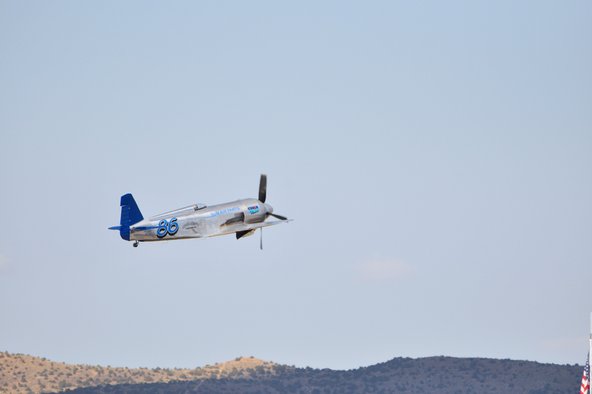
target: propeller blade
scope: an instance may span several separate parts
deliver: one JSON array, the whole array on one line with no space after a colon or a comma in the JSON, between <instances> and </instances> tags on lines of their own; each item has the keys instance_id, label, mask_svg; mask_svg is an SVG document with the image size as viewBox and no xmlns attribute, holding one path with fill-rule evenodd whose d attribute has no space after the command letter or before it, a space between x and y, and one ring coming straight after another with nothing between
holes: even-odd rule
<instances>
[{"instance_id":1,"label":"propeller blade","mask_svg":"<svg viewBox=\"0 0 592 394\"><path fill-rule=\"evenodd\" d=\"M288 220L288 218L281 215L276 214L272 213L269 213L269 215L281 220Z\"/></svg>"},{"instance_id":2,"label":"propeller blade","mask_svg":"<svg viewBox=\"0 0 592 394\"><path fill-rule=\"evenodd\" d=\"M259 188L259 196L258 200L264 203L266 199L267 181L267 177L265 174L261 174Z\"/></svg>"},{"instance_id":3,"label":"propeller blade","mask_svg":"<svg viewBox=\"0 0 592 394\"><path fill-rule=\"evenodd\" d=\"M262 227L260 230L261 230L260 235L260 250L263 250L262 234L263 230Z\"/></svg>"}]
</instances>

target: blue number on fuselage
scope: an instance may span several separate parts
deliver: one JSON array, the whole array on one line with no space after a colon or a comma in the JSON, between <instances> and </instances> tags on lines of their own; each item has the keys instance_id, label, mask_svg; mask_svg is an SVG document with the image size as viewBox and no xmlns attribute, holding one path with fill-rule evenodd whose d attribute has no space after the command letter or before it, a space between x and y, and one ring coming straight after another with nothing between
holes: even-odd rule
<instances>
[{"instance_id":1,"label":"blue number on fuselage","mask_svg":"<svg viewBox=\"0 0 592 394\"><path fill-rule=\"evenodd\" d=\"M177 218L172 218L169 223L168 226L168 234L172 236L172 235L176 234L179 228L179 226L177 222Z\"/></svg>"},{"instance_id":2,"label":"blue number on fuselage","mask_svg":"<svg viewBox=\"0 0 592 394\"><path fill-rule=\"evenodd\" d=\"M177 218L172 218L169 223L168 221L164 219L159 222L158 227L156 233L158 238L164 238L167 234L172 235L170 236L175 235L178 231L179 227L177 222Z\"/></svg>"}]
</instances>

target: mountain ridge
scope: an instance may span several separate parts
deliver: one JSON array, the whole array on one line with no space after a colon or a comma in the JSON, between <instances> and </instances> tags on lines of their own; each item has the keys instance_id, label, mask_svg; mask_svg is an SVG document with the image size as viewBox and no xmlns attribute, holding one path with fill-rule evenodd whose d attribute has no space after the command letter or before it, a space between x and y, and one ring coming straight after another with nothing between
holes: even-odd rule
<instances>
[{"instance_id":1,"label":"mountain ridge","mask_svg":"<svg viewBox=\"0 0 592 394\"><path fill-rule=\"evenodd\" d=\"M249 377L252 370L265 371L271 371L277 364L252 357L239 357L225 362L193 368L138 368L116 367L82 364L69 364L48 360L47 358L18 353L0 352L0 394L9 394L55 392L82 387L97 386L103 384L146 383L156 382L187 381L205 379L218 379L231 376L236 378L241 377Z\"/></svg>"},{"instance_id":2,"label":"mountain ridge","mask_svg":"<svg viewBox=\"0 0 592 394\"><path fill-rule=\"evenodd\" d=\"M233 379L226 378L216 379L207 379L197 382L178 382L92 387L68 391L73 394L152 394L213 393L386 393L424 393L428 391L444 394L473 393L492 393L565 394L579 389L582 367L575 365L542 364L537 362L475 358L458 358L439 356L419 359L397 358L381 363L348 371L336 371L328 369L298 368L283 369L280 365L273 375L258 375L247 379L243 378Z\"/></svg>"},{"instance_id":3,"label":"mountain ridge","mask_svg":"<svg viewBox=\"0 0 592 394\"><path fill-rule=\"evenodd\" d=\"M420 358L399 357L377 364L346 370L303 368L279 364L250 357L239 357L226 362L190 369L108 367L62 363L28 355L0 352L0 393L52 393L65 391L79 394L221 392L260 392L264 393L291 392L369 392L418 393L437 386L437 393L509 393L514 392L540 394L563 393L578 389L583 368L578 365L562 365L519 360L436 356Z\"/></svg>"}]
</instances>

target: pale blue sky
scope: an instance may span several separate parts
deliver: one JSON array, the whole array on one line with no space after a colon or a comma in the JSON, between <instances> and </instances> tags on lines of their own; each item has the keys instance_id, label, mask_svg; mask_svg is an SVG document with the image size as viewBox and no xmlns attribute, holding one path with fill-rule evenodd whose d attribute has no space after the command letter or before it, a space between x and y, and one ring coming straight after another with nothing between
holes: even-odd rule
<instances>
[{"instance_id":1,"label":"pale blue sky","mask_svg":"<svg viewBox=\"0 0 592 394\"><path fill-rule=\"evenodd\" d=\"M0 1L0 214L4 224L0 239L0 350L28 353L68 362L133 366L191 367L248 355L300 366L351 368L402 356L417 357L435 355L499 357L565 363L584 362L592 301L592 206L592 5L589 1L315 2L38 2ZM259 251L257 236L237 241L233 237L131 246L106 228L119 222L119 195L132 191L145 216L196 202L211 204L255 195L261 171L269 175L268 200L277 212L296 221L265 231L265 251Z\"/></svg>"}]
</instances>

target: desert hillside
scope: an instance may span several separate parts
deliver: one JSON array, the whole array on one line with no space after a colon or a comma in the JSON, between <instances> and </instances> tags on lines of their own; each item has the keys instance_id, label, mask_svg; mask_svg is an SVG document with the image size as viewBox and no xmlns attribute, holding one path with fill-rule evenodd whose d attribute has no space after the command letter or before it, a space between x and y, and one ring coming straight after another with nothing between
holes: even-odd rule
<instances>
[{"instance_id":1,"label":"desert hillside","mask_svg":"<svg viewBox=\"0 0 592 394\"><path fill-rule=\"evenodd\" d=\"M31 356L4 352L0 354L0 393L52 393L66 391L79 394L125 394L216 393L363 393L373 392L396 393L422 393L429 391L442 394L473 393L503 393L562 394L579 390L582 367L575 365L542 364L538 362L474 358L432 357L414 359L408 358L396 358L386 362L346 371L329 369L297 368L264 361L251 357L240 357L228 362L191 369L176 369L120 368L85 365L71 365Z\"/></svg>"},{"instance_id":2,"label":"desert hillside","mask_svg":"<svg viewBox=\"0 0 592 394\"><path fill-rule=\"evenodd\" d=\"M204 379L237 378L249 378L253 373L264 374L273 374L275 364L250 357L239 357L234 360L226 362L194 369L126 368L66 364L28 355L0 352L0 393L26 393L57 392L69 389L102 385L131 384L178 381L188 381Z\"/></svg>"},{"instance_id":3,"label":"desert hillside","mask_svg":"<svg viewBox=\"0 0 592 394\"><path fill-rule=\"evenodd\" d=\"M187 382L156 383L137 385L122 385L90 387L73 390L71 394L175 394L198 393L260 394L297 393L340 393L392 393L421 394L428 392L443 394L559 394L579 392L582 367L573 365L542 364L538 362L474 358L428 357L418 359L396 358L387 362L347 371L305 368L288 368L278 365L273 375L256 376L248 379L241 378L235 379L224 378Z\"/></svg>"}]
</instances>

